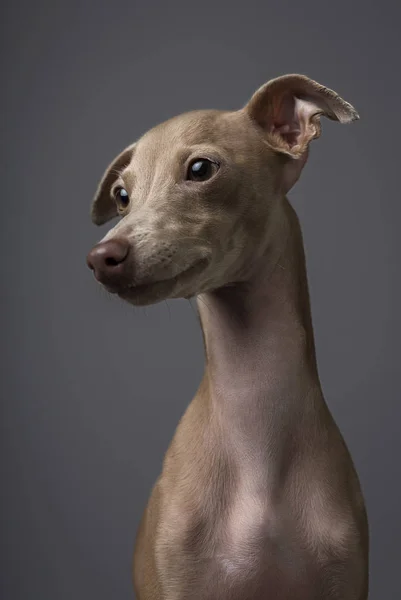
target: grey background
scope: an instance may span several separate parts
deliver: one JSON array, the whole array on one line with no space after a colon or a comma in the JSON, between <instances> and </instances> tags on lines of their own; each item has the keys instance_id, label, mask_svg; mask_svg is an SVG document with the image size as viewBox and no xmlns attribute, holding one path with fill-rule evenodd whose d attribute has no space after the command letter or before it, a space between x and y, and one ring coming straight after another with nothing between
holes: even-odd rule
<instances>
[{"instance_id":1,"label":"grey background","mask_svg":"<svg viewBox=\"0 0 401 600\"><path fill-rule=\"evenodd\" d=\"M320 373L326 398L352 452L365 493L371 528L371 600L386 600L399 596L401 515L400 450L400 204L398 180L400 169L400 3L387 1L287 2L106 2L25 0L1 5L1 165L1 364L1 487L1 597L8 600L132 599L130 564L136 528L178 420L196 390L203 368L202 341L193 305L180 300L135 310L100 291L85 264L86 253L108 228L96 229L89 221L89 203L103 169L119 151L153 125L175 114L197 108L240 108L258 86L271 77L290 72L302 72L339 92L359 110L362 120L348 127L325 121L322 138L314 143L309 163L291 196L304 230Z\"/></svg>"}]
</instances>

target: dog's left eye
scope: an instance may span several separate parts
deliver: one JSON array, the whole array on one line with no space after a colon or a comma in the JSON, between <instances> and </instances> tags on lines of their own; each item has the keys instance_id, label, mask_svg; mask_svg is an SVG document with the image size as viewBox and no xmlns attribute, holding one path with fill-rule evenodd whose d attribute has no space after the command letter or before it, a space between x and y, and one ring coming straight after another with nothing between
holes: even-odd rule
<instances>
[{"instance_id":1,"label":"dog's left eye","mask_svg":"<svg viewBox=\"0 0 401 600\"><path fill-rule=\"evenodd\" d=\"M123 188L118 188L115 193L115 198L118 208L123 209L127 207L129 203L129 196L127 191Z\"/></svg>"},{"instance_id":2,"label":"dog's left eye","mask_svg":"<svg viewBox=\"0 0 401 600\"><path fill-rule=\"evenodd\" d=\"M205 181L211 178L215 174L218 169L218 164L208 159L194 159L189 166L187 174L187 179L193 181Z\"/></svg>"}]
</instances>

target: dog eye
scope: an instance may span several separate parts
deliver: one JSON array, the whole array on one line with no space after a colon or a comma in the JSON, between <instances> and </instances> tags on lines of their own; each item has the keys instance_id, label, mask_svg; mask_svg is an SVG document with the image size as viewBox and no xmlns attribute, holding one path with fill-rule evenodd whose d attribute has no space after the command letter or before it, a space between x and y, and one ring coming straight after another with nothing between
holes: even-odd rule
<instances>
[{"instance_id":1,"label":"dog eye","mask_svg":"<svg viewBox=\"0 0 401 600\"><path fill-rule=\"evenodd\" d=\"M211 178L216 172L218 168L218 164L208 159L194 159L189 166L187 175L187 179L193 181L205 181Z\"/></svg>"},{"instance_id":2,"label":"dog eye","mask_svg":"<svg viewBox=\"0 0 401 600\"><path fill-rule=\"evenodd\" d=\"M115 192L115 198L118 208L119 208L123 209L127 207L129 203L129 196L127 191L123 188L118 188Z\"/></svg>"}]
</instances>

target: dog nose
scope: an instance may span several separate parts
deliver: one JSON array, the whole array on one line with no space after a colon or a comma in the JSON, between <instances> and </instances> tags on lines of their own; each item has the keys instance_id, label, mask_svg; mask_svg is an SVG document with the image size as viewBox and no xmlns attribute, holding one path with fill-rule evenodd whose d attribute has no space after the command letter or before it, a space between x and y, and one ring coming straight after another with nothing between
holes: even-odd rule
<instances>
[{"instance_id":1,"label":"dog nose","mask_svg":"<svg viewBox=\"0 0 401 600\"><path fill-rule=\"evenodd\" d=\"M124 264L129 252L129 245L127 240L121 239L116 239L98 243L89 253L87 257L87 263L90 269L94 271L95 277L100 281L108 281L123 274L124 268Z\"/></svg>"}]
</instances>

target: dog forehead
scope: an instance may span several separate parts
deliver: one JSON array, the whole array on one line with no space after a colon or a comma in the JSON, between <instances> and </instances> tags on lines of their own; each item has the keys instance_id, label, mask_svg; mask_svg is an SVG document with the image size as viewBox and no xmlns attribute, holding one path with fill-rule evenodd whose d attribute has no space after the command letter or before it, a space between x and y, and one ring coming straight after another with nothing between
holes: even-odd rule
<instances>
[{"instance_id":1,"label":"dog forehead","mask_svg":"<svg viewBox=\"0 0 401 600\"><path fill-rule=\"evenodd\" d=\"M164 178L168 172L175 168L175 164L184 160L192 153L199 151L199 157L210 152L219 152L227 158L239 165L247 165L252 154L258 155L262 141L261 136L256 133L255 127L251 125L249 120L241 111L203 110L198 110L181 114L163 122L150 129L140 137L136 144L130 164L123 170L123 178L128 181L141 179L150 182L157 173Z\"/></svg>"},{"instance_id":2,"label":"dog forehead","mask_svg":"<svg viewBox=\"0 0 401 600\"><path fill-rule=\"evenodd\" d=\"M135 160L142 161L142 159L157 158L170 156L177 150L199 145L207 145L228 148L238 141L238 128L241 124L233 112L216 110L199 110L181 114L166 121L149 130L138 141L135 152Z\"/></svg>"},{"instance_id":3,"label":"dog forehead","mask_svg":"<svg viewBox=\"0 0 401 600\"><path fill-rule=\"evenodd\" d=\"M191 144L204 143L217 138L219 132L223 126L227 111L209 110L196 110L178 115L160 124L148 132L149 137L153 136L159 140L169 143L182 143Z\"/></svg>"}]
</instances>

